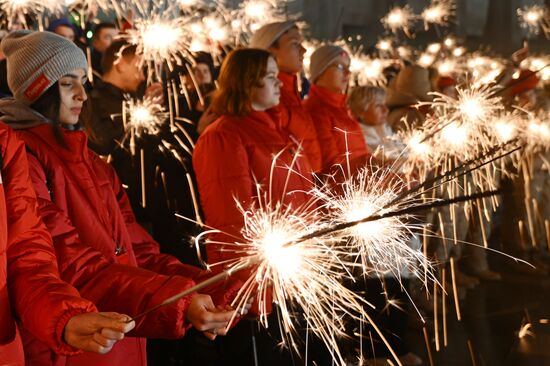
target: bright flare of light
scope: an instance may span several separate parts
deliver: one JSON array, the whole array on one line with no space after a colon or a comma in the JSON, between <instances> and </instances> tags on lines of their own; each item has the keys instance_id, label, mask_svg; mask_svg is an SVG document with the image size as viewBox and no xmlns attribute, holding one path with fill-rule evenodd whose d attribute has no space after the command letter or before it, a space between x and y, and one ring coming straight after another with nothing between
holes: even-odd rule
<instances>
[{"instance_id":1,"label":"bright flare of light","mask_svg":"<svg viewBox=\"0 0 550 366\"><path fill-rule=\"evenodd\" d=\"M435 60L435 58L433 55L426 53L422 53L417 61L420 66L427 68L433 64Z\"/></svg>"},{"instance_id":2,"label":"bright flare of light","mask_svg":"<svg viewBox=\"0 0 550 366\"><path fill-rule=\"evenodd\" d=\"M504 119L503 119L496 121L494 127L497 133L497 136L500 141L505 142L511 141L517 134L516 126L511 122Z\"/></svg>"},{"instance_id":3,"label":"bright flare of light","mask_svg":"<svg viewBox=\"0 0 550 366\"><path fill-rule=\"evenodd\" d=\"M168 15L159 15L160 13L149 13L143 17L137 17L134 22L134 28L128 30L122 37L127 39L132 44L137 45L137 54L141 56L143 62L150 66L150 76L154 70L158 79L162 66L166 61L170 66L174 63L179 63L186 58L190 42L188 36L190 35L184 31L185 19L178 17L170 20Z\"/></svg>"},{"instance_id":4,"label":"bright flare of light","mask_svg":"<svg viewBox=\"0 0 550 366\"><path fill-rule=\"evenodd\" d=\"M0 5L1 13L5 14L6 17L10 24L14 21L17 20L26 25L25 15L36 15L40 16L49 15L57 15L63 13L64 2L61 0L50 0L46 1L34 0L0 0Z\"/></svg>"},{"instance_id":5,"label":"bright flare of light","mask_svg":"<svg viewBox=\"0 0 550 366\"><path fill-rule=\"evenodd\" d=\"M441 44L439 43L432 43L430 44L429 44L426 50L428 53L433 54L437 54L441 49Z\"/></svg>"},{"instance_id":6,"label":"bright flare of light","mask_svg":"<svg viewBox=\"0 0 550 366\"><path fill-rule=\"evenodd\" d=\"M336 241L329 238L319 238L294 242L303 235L323 227L318 211L308 211L265 202L258 208L244 209L238 202L237 205L244 218L244 226L242 232L244 243L227 243L226 250L232 250L245 256L235 259L229 266L237 266L252 260L258 263L250 277L237 296L234 302L237 308L243 305L248 297L253 296L260 302L260 309L266 309L267 293L271 292L273 301L280 307L280 324L283 336L283 343L291 347L297 347L294 338L297 334L294 313L297 305L301 309L309 326L323 341L332 350L331 354L337 363L344 364L343 358L338 347L337 339L345 335L344 317L349 316L358 319L365 315L363 308L366 304L361 297L344 287L341 282L348 272L345 266L354 265L337 256L342 253L335 247ZM267 326L267 315L264 310L260 315L260 322ZM258 187L258 197L266 197Z\"/></svg>"},{"instance_id":7,"label":"bright flare of light","mask_svg":"<svg viewBox=\"0 0 550 366\"><path fill-rule=\"evenodd\" d=\"M369 222L364 222L346 230L343 234L349 236L347 253L352 256L358 255L361 260L364 273L370 275L385 275L389 273L399 279L406 272L413 274L423 281L426 275L433 279L431 266L418 248L413 248L408 244L415 226L409 223L406 217L392 217ZM325 191L316 192L324 206L334 218L334 223L357 221L376 214L381 214L392 209L391 203L404 187L403 183L388 170L375 170L364 168L341 184L338 194Z\"/></svg>"},{"instance_id":8,"label":"bright flare of light","mask_svg":"<svg viewBox=\"0 0 550 366\"><path fill-rule=\"evenodd\" d=\"M388 51L391 49L392 45L392 41L388 39L382 39L378 41L376 45L376 48L382 51Z\"/></svg>"},{"instance_id":9,"label":"bright flare of light","mask_svg":"<svg viewBox=\"0 0 550 366\"><path fill-rule=\"evenodd\" d=\"M467 130L465 126L459 125L455 122L448 125L448 126L444 127L441 134L445 141L449 144L457 147L464 146L469 139L469 135Z\"/></svg>"},{"instance_id":10,"label":"bright flare of light","mask_svg":"<svg viewBox=\"0 0 550 366\"><path fill-rule=\"evenodd\" d=\"M122 113L125 132L122 142L123 145L129 143L130 150L132 154L135 154L136 139L137 139L145 135L157 135L160 131L161 127L166 120L168 114L163 111L163 107L157 102L147 98L142 101L132 99L124 101L123 106L123 113Z\"/></svg>"},{"instance_id":11,"label":"bright flare of light","mask_svg":"<svg viewBox=\"0 0 550 366\"><path fill-rule=\"evenodd\" d=\"M454 16L455 9L455 5L453 0L433 0L431 4L422 12L421 16L423 20L426 29L432 24L443 26L447 25L451 17Z\"/></svg>"},{"instance_id":12,"label":"bright flare of light","mask_svg":"<svg viewBox=\"0 0 550 366\"><path fill-rule=\"evenodd\" d=\"M542 26L550 23L549 15L548 10L545 6L539 5L535 5L522 8L517 10L520 26L525 29L530 33L535 35L539 34Z\"/></svg>"},{"instance_id":13,"label":"bright flare of light","mask_svg":"<svg viewBox=\"0 0 550 366\"><path fill-rule=\"evenodd\" d=\"M386 28L390 29L394 33L400 29L406 33L408 33L411 25L415 18L415 16L411 8L407 5L403 7L394 7L386 16L381 19L381 21Z\"/></svg>"}]
</instances>

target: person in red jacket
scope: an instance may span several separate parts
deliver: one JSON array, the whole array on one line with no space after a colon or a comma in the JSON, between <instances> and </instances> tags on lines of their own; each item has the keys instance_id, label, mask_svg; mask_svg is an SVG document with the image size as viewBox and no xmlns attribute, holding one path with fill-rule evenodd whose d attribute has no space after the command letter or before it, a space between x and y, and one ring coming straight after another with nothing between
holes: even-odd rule
<instances>
[{"instance_id":1,"label":"person in red jacket","mask_svg":"<svg viewBox=\"0 0 550 366\"><path fill-rule=\"evenodd\" d=\"M0 335L0 365L24 366L25 362L22 345L15 319L32 334L55 352L62 354L76 354L80 350L104 353L110 350L116 341L122 339L125 333L133 328L134 322L128 323L126 316L114 313L97 313L94 305L89 301L82 298L74 287L60 280L51 238L37 212L36 197L29 178L24 146L4 123L0 123Z\"/></svg>"},{"instance_id":2,"label":"person in red jacket","mask_svg":"<svg viewBox=\"0 0 550 366\"><path fill-rule=\"evenodd\" d=\"M297 83L298 78L303 69L303 61L305 49L302 45L303 37L295 21L268 23L256 31L250 41L250 47L268 50L276 60L279 70L278 77L282 84L280 102L277 108L280 114L280 126L299 141L313 171L316 172L321 170L321 149L312 117L302 106L302 101L298 92Z\"/></svg>"},{"instance_id":3,"label":"person in red jacket","mask_svg":"<svg viewBox=\"0 0 550 366\"><path fill-rule=\"evenodd\" d=\"M298 209L307 203L309 198L306 192L311 189L311 169L306 159L298 153L297 146L279 128L278 117L272 108L279 103L281 81L277 77L279 72L276 61L268 51L257 49L239 49L229 54L222 65L218 81L219 87L212 102L213 111L221 116L205 130L198 140L193 155L193 164L196 174L200 198L207 225L223 232L212 236L207 246L208 262L212 265L236 258L243 254L231 250L235 237L242 238L243 216L237 207L236 199L245 210L255 206L267 204L258 196L257 185L271 191L272 205L280 202ZM284 365L287 361L282 360L289 355L274 350L278 347L270 339L266 330L254 334L256 338L258 362L262 365ZM236 332L240 351L234 350L229 364L249 365L253 358L254 351L244 345L252 344L242 334L252 337L245 329L237 328L246 322L242 322L219 342L229 342L231 332ZM248 280L254 272L246 270L237 274L241 280ZM221 265L216 265L213 270L222 270ZM273 165L275 155L277 160Z\"/></svg>"},{"instance_id":4,"label":"person in red jacket","mask_svg":"<svg viewBox=\"0 0 550 366\"><path fill-rule=\"evenodd\" d=\"M182 264L174 257L160 253L157 243L136 222L125 193L113 169L88 149L86 135L78 129L81 112L85 106L86 58L78 47L64 38L49 32L18 31L10 34L2 40L1 49L8 58L8 83L15 99L0 101L0 119L17 130L17 134L25 143L31 179L38 198L39 213L52 236L62 278L76 287L82 296L91 301L102 311L115 311L132 315L136 315L201 281L209 275L197 268ZM193 294L138 319L131 335L118 343L116 348L106 355L86 354L62 357L51 355L41 342L23 329L24 347L30 364L80 365L142 365L146 364L145 339L140 337L174 338L183 336L187 328L192 325L201 331L210 331L212 338L226 327L234 312L214 305L210 295ZM229 289L217 288L217 303L223 305L237 288L235 283L228 283Z\"/></svg>"},{"instance_id":5,"label":"person in red jacket","mask_svg":"<svg viewBox=\"0 0 550 366\"><path fill-rule=\"evenodd\" d=\"M346 105L346 90L348 85L350 73L350 58L346 51L338 46L329 44L320 47L311 55L310 72L310 80L313 84L303 106L310 113L316 127L322 154L322 171L327 172L340 164L346 167L348 163L352 166L360 161L365 161L369 154L360 125L352 116Z\"/></svg>"}]
</instances>

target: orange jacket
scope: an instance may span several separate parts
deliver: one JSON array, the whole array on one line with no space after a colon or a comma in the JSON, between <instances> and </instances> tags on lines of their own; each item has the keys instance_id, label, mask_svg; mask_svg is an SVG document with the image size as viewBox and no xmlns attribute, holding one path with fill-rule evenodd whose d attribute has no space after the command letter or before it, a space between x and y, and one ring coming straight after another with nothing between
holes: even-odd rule
<instances>
[{"instance_id":1,"label":"orange jacket","mask_svg":"<svg viewBox=\"0 0 550 366\"><path fill-rule=\"evenodd\" d=\"M319 142L316 129L313 121L309 113L304 108L297 90L297 79L296 75L280 72L277 78L282 82L280 104L276 107L280 116L280 124L283 129L298 140L304 150L304 154L308 158L311 169L315 172L320 171L322 167L321 148Z\"/></svg>"},{"instance_id":2,"label":"orange jacket","mask_svg":"<svg viewBox=\"0 0 550 366\"><path fill-rule=\"evenodd\" d=\"M322 171L327 172L331 170L336 164L346 164L346 156L348 156L350 162L357 160L366 161L369 154L360 125L350 114L348 109L345 104L346 95L334 93L326 89L312 84L308 98L304 101L304 107L310 114L315 123L322 154Z\"/></svg>"},{"instance_id":3,"label":"orange jacket","mask_svg":"<svg viewBox=\"0 0 550 366\"><path fill-rule=\"evenodd\" d=\"M51 238L44 225L39 218L35 194L29 176L25 150L25 146L15 138L15 133L4 124L0 122L0 289L0 364L23 365L23 356L20 338L16 336L15 315L25 328L55 352L69 354L76 354L77 350L62 342L62 332L68 320L73 316L80 313L94 311L95 307L91 302L81 298L76 289L59 279L58 269Z\"/></svg>"}]
</instances>

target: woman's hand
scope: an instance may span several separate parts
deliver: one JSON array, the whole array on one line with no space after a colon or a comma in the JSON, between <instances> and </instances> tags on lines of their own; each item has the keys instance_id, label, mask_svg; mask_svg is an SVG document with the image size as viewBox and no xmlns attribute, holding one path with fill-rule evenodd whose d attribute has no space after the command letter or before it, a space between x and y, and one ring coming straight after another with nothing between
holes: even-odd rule
<instances>
[{"instance_id":1,"label":"woman's hand","mask_svg":"<svg viewBox=\"0 0 550 366\"><path fill-rule=\"evenodd\" d=\"M193 325L198 330L202 332L205 336L211 340L215 339L217 335L225 335L227 332L227 326L235 314L235 310L228 308L216 307L209 295L197 294L193 296L193 297L187 311L186 317L187 321Z\"/></svg>"},{"instance_id":2,"label":"woman's hand","mask_svg":"<svg viewBox=\"0 0 550 366\"><path fill-rule=\"evenodd\" d=\"M109 352L117 341L123 340L125 334L135 327L135 322L131 321L128 316L112 312L105 312L101 313L85 313L74 316L68 321L64 329L63 336L64 341L68 344L83 351L94 352L103 354Z\"/></svg>"}]
</instances>

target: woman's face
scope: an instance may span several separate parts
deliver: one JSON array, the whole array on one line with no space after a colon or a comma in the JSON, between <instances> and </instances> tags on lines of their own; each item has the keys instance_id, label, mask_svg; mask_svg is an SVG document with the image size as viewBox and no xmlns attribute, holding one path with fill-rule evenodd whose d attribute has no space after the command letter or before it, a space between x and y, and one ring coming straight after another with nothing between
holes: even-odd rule
<instances>
[{"instance_id":1,"label":"woman's face","mask_svg":"<svg viewBox=\"0 0 550 366\"><path fill-rule=\"evenodd\" d=\"M81 69L77 69L64 76L58 81L58 85L60 94L60 99L59 122L63 124L73 125L77 123L83 106L84 101L86 101L87 97L84 85L87 79L85 71Z\"/></svg>"},{"instance_id":2,"label":"woman's face","mask_svg":"<svg viewBox=\"0 0 550 366\"><path fill-rule=\"evenodd\" d=\"M273 57L269 57L267 65L266 74L261 81L262 86L253 88L251 97L252 101L252 109L258 111L264 111L279 104L281 82L278 78L278 67L276 62Z\"/></svg>"},{"instance_id":3,"label":"woman's face","mask_svg":"<svg viewBox=\"0 0 550 366\"><path fill-rule=\"evenodd\" d=\"M369 103L367 105L362 115L361 116L365 124L372 126L375 126L385 124L387 121L388 113L388 109L386 106L385 101L383 97L377 97Z\"/></svg>"},{"instance_id":4,"label":"woman's face","mask_svg":"<svg viewBox=\"0 0 550 366\"><path fill-rule=\"evenodd\" d=\"M346 53L344 53L339 56L333 62L317 79L316 84L325 88L335 93L344 93L346 89L349 82L350 74L350 59Z\"/></svg>"}]
</instances>

